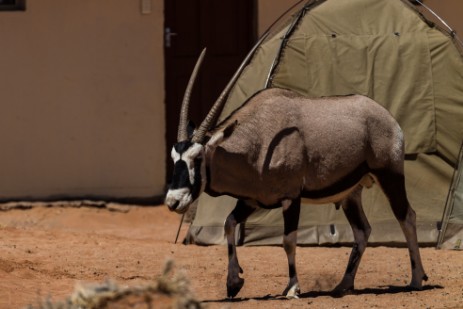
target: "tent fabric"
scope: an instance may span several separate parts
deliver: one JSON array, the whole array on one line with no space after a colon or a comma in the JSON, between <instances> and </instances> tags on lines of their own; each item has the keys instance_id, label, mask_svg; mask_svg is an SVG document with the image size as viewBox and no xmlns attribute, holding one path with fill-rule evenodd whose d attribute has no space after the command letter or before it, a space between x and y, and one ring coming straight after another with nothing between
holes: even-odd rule
<instances>
[{"instance_id":1,"label":"tent fabric","mask_svg":"<svg viewBox=\"0 0 463 309\"><path fill-rule=\"evenodd\" d=\"M387 108L400 124L404 132L408 159L405 163L407 189L410 201L417 214L418 238L421 243L436 243L441 220L463 136L463 58L449 36L425 21L407 0L326 0L322 1L312 1L261 44L250 63L237 81L219 118L221 122L254 94L267 86L287 88L311 97L353 94L362 94L370 97ZM326 244L352 242L352 233L342 211L337 211L333 205L309 205L303 201L298 240L298 244ZM223 228L224 221L237 201L229 197L212 198L204 194L200 197L197 213L187 237L187 242L202 244L214 244L225 243ZM388 204L377 185L363 192L362 198L366 214L373 229L369 242L378 243L404 243L404 238ZM281 210L257 210L240 230L237 236L250 245L281 244L283 224Z\"/></svg>"}]
</instances>

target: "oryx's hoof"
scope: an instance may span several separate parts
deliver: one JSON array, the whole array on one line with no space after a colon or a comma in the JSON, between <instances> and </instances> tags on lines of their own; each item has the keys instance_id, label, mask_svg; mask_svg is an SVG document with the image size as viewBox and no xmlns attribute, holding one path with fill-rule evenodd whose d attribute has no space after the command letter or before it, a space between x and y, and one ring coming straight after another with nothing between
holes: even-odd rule
<instances>
[{"instance_id":1,"label":"oryx's hoof","mask_svg":"<svg viewBox=\"0 0 463 309\"><path fill-rule=\"evenodd\" d=\"M423 274L419 280L412 279L411 283L407 286L410 290L420 291L423 290L423 281L428 281L428 276L425 274Z\"/></svg>"},{"instance_id":2,"label":"oryx's hoof","mask_svg":"<svg viewBox=\"0 0 463 309\"><path fill-rule=\"evenodd\" d=\"M296 283L291 286L288 285L284 291L283 294L286 298L291 299L298 299L299 297L300 292L300 288L298 283Z\"/></svg>"},{"instance_id":3,"label":"oryx's hoof","mask_svg":"<svg viewBox=\"0 0 463 309\"><path fill-rule=\"evenodd\" d=\"M242 278L236 277L238 278L228 278L227 281L227 297L232 298L234 298L239 292L243 286L244 284L244 279Z\"/></svg>"},{"instance_id":4,"label":"oryx's hoof","mask_svg":"<svg viewBox=\"0 0 463 309\"><path fill-rule=\"evenodd\" d=\"M346 295L352 294L354 290L354 286L349 284L343 284L342 282L332 290L331 293L333 297L342 297Z\"/></svg>"}]
</instances>

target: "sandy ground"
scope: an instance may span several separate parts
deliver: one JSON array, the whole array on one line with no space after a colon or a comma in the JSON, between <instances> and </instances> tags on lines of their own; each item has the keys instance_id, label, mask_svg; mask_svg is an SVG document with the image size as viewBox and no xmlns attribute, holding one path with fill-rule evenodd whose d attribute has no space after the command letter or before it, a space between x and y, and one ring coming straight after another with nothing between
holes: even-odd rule
<instances>
[{"instance_id":1,"label":"sandy ground","mask_svg":"<svg viewBox=\"0 0 463 309\"><path fill-rule=\"evenodd\" d=\"M0 308L20 308L48 297L55 301L66 299L78 283L98 283L110 279L124 286L135 286L150 282L159 276L167 259L174 259L177 270L185 273L191 282L191 288L204 307L209 308L417 308L463 308L463 252L437 250L430 248L422 248L423 262L429 278L424 290L419 292L409 292L404 289L410 278L409 261L406 249L379 247L367 249L358 272L355 293L341 298L333 298L329 292L340 279L347 261L350 248L342 247L338 248L298 247L297 252L299 277L302 293L300 299L287 300L279 296L287 282L286 255L281 247L239 247L238 252L246 283L234 301L226 300L225 282L227 265L226 248L222 246L199 247L173 244L180 217L168 211L166 207L117 207L114 211L104 208L76 207L36 207L26 210L15 209L0 212ZM182 228L181 235L187 231Z\"/></svg>"}]
</instances>

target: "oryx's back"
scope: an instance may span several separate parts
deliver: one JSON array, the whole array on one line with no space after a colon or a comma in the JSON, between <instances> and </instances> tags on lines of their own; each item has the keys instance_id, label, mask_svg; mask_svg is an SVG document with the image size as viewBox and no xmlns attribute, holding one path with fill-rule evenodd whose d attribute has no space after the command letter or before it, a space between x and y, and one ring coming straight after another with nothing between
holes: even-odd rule
<instances>
[{"instance_id":1,"label":"oryx's back","mask_svg":"<svg viewBox=\"0 0 463 309\"><path fill-rule=\"evenodd\" d=\"M236 123L236 127L231 135L220 144L220 151L214 154L220 163L220 156L233 163L229 168L224 164L218 164L212 169L214 174L218 173L235 178L248 179L253 186L242 185L243 196L250 194L247 188L264 195L257 197L269 201L283 197L297 196L301 191L314 192L328 188L349 177L360 169L378 169L388 166L392 160L401 160L403 155L403 137L399 126L387 110L369 98L359 95L343 96L312 99L300 96L291 91L280 89L269 89L256 94L218 128L218 132L231 123Z\"/></svg>"}]
</instances>

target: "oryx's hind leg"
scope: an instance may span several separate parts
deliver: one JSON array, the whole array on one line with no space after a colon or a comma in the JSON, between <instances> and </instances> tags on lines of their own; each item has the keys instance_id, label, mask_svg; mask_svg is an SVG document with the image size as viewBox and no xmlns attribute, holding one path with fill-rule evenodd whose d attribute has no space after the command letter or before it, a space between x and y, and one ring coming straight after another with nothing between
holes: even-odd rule
<instances>
[{"instance_id":1,"label":"oryx's hind leg","mask_svg":"<svg viewBox=\"0 0 463 309\"><path fill-rule=\"evenodd\" d=\"M427 281L428 277L425 273L422 263L419 250L416 229L416 214L409 204L405 187L405 179L403 174L388 170L382 170L376 171L374 173L382 189L389 201L394 214L399 222L405 236L409 252L411 262L412 274L411 282L409 286L414 289L422 290L422 280Z\"/></svg>"},{"instance_id":2,"label":"oryx's hind leg","mask_svg":"<svg viewBox=\"0 0 463 309\"><path fill-rule=\"evenodd\" d=\"M238 293L242 287L244 283L244 279L239 277L239 273L243 272L239 264L237 256L235 240L235 235L236 225L245 221L254 210L255 209L245 204L245 202L239 199L237 203L233 210L227 218L225 222L225 232L227 240L228 246L228 255L229 263L228 267L227 284L227 297L235 297Z\"/></svg>"},{"instance_id":3,"label":"oryx's hind leg","mask_svg":"<svg viewBox=\"0 0 463 309\"><path fill-rule=\"evenodd\" d=\"M353 246L345 273L341 281L333 291L337 296L341 296L353 291L355 276L359 266L361 258L367 245L367 242L371 232L371 228L362 208L361 198L362 186L359 186L344 200L340 203L352 229L355 242Z\"/></svg>"},{"instance_id":4,"label":"oryx's hind leg","mask_svg":"<svg viewBox=\"0 0 463 309\"><path fill-rule=\"evenodd\" d=\"M295 259L297 242L297 230L299 221L300 211L300 198L293 200L286 200L282 202L283 210L284 224L284 228L283 245L287 256L289 272L289 282L283 293L287 298L297 298L299 293L300 293L300 289L297 276Z\"/></svg>"}]
</instances>

